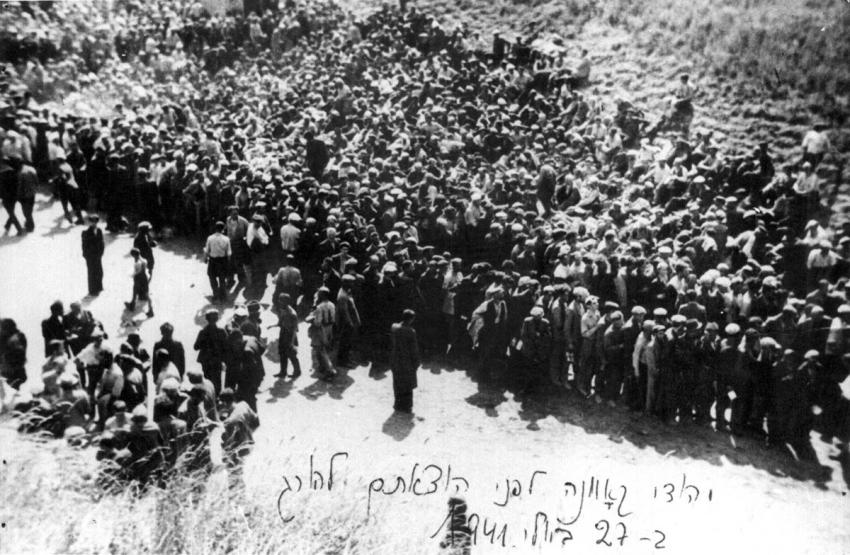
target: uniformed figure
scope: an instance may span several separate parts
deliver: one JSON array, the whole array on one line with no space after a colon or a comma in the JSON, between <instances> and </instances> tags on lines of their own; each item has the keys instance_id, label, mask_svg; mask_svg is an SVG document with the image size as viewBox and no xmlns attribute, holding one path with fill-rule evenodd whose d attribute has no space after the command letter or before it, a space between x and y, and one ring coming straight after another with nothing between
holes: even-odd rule
<instances>
[{"instance_id":1,"label":"uniformed figure","mask_svg":"<svg viewBox=\"0 0 850 555\"><path fill-rule=\"evenodd\" d=\"M406 308L403 313L402 321L391 325L391 352L390 363L393 379L393 388L395 401L394 410L401 412L412 413L413 405L413 390L418 386L417 379L417 371L420 365L419 352L417 334L412 325L415 318L415 311Z\"/></svg>"},{"instance_id":2,"label":"uniformed figure","mask_svg":"<svg viewBox=\"0 0 850 555\"><path fill-rule=\"evenodd\" d=\"M105 246L103 234L102 230L98 227L99 217L96 215L89 215L89 227L82 232L82 253L87 265L88 285L88 289L89 295L96 296L103 290L103 278L102 257L104 253Z\"/></svg>"}]
</instances>

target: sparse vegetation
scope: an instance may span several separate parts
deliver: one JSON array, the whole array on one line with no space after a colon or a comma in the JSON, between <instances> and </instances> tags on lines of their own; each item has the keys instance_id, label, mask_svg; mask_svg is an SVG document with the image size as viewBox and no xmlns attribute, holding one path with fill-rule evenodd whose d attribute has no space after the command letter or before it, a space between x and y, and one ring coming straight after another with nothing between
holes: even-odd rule
<instances>
[{"instance_id":1,"label":"sparse vegetation","mask_svg":"<svg viewBox=\"0 0 850 555\"><path fill-rule=\"evenodd\" d=\"M520 33L553 32L570 37L575 36L588 25L604 25L629 31L635 44L653 53L675 55L683 60L694 56L729 79L751 78L761 82L768 80L798 87L805 92L824 92L841 95L850 88L850 3L838 0L561 0L498 0L473 6L468 2L449 0L427 0L416 4L423 8L445 13L474 10L484 16L469 23L477 25L486 38L494 19Z\"/></svg>"},{"instance_id":2,"label":"sparse vegetation","mask_svg":"<svg viewBox=\"0 0 850 555\"><path fill-rule=\"evenodd\" d=\"M433 552L436 542L411 545L407 535L399 532L412 524L396 514L389 523L378 513L367 520L364 501L351 490L339 495L296 496L286 508L296 517L284 525L278 512L273 478L244 492L230 488L223 470L208 477L188 474L173 478L164 489L152 487L141 493L137 488L126 488L118 493L106 493L97 482L93 449L70 449L63 441L51 440L45 442L23 437L15 440L15 452L0 471L0 521L5 523L0 552L19 554L31 553L190 554L210 553L293 554L322 553L347 554L388 554ZM262 476L274 476L274 469L266 469ZM2 430L5 439L10 441L11 430Z\"/></svg>"}]
</instances>

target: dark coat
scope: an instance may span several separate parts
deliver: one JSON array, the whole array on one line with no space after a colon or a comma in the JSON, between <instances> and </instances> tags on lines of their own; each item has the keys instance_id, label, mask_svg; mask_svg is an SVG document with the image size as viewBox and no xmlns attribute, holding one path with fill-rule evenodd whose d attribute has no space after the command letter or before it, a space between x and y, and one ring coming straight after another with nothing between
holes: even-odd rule
<instances>
[{"instance_id":1,"label":"dark coat","mask_svg":"<svg viewBox=\"0 0 850 555\"><path fill-rule=\"evenodd\" d=\"M169 354L169 360L176 366L182 377L185 373L186 364L185 361L185 350L183 344L179 341L172 339L168 340L162 339L154 344L154 358L156 358L156 352L162 349L166 350Z\"/></svg>"},{"instance_id":2,"label":"dark coat","mask_svg":"<svg viewBox=\"0 0 850 555\"><path fill-rule=\"evenodd\" d=\"M393 386L395 391L409 391L417 387L417 370L420 364L417 335L414 329L401 323L394 323L391 328L392 349L390 357L390 364L393 377Z\"/></svg>"},{"instance_id":3,"label":"dark coat","mask_svg":"<svg viewBox=\"0 0 850 555\"><path fill-rule=\"evenodd\" d=\"M224 330L214 325L208 325L200 330L194 345L194 349L199 351L197 361L202 364L211 364L218 363L224 360L225 354L227 347L227 335Z\"/></svg>"},{"instance_id":4,"label":"dark coat","mask_svg":"<svg viewBox=\"0 0 850 555\"><path fill-rule=\"evenodd\" d=\"M93 230L90 228L86 228L82 233L82 249L83 257L87 259L92 259L101 258L103 255L105 247L103 232L100 228L96 228Z\"/></svg>"},{"instance_id":5,"label":"dark coat","mask_svg":"<svg viewBox=\"0 0 850 555\"><path fill-rule=\"evenodd\" d=\"M66 331L61 316L51 316L51 317L42 321L41 327L45 345L45 356L49 356L49 343L53 340L60 340L64 342L66 339Z\"/></svg>"}]
</instances>

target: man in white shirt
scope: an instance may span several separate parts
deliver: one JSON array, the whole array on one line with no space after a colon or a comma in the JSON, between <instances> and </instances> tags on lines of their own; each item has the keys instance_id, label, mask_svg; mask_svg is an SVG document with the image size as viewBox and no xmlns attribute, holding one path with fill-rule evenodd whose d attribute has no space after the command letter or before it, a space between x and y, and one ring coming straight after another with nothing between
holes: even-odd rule
<instances>
[{"instance_id":1,"label":"man in white shirt","mask_svg":"<svg viewBox=\"0 0 850 555\"><path fill-rule=\"evenodd\" d=\"M807 132L802 141L803 155L803 161L811 164L813 168L817 168L827 152L832 150L832 146L828 136L825 131L822 123L815 123L812 129Z\"/></svg>"},{"instance_id":2,"label":"man in white shirt","mask_svg":"<svg viewBox=\"0 0 850 555\"><path fill-rule=\"evenodd\" d=\"M109 367L112 363L113 355L113 350L108 344L104 342L104 333L97 328L91 335L93 341L80 351L75 360L78 366L81 370L80 375L84 381L84 385L89 395L93 396L97 386L105 369Z\"/></svg>"},{"instance_id":3,"label":"man in white shirt","mask_svg":"<svg viewBox=\"0 0 850 555\"><path fill-rule=\"evenodd\" d=\"M295 254L298 248L298 243L300 238L301 230L294 224L302 219L295 213L293 213L288 216L288 222L280 228L280 236L281 246L284 254Z\"/></svg>"},{"instance_id":4,"label":"man in white shirt","mask_svg":"<svg viewBox=\"0 0 850 555\"><path fill-rule=\"evenodd\" d=\"M798 175L793 187L794 192L800 195L808 195L812 193L817 193L819 179L817 175L813 170L812 162L806 161L803 165L802 171Z\"/></svg>"},{"instance_id":5,"label":"man in white shirt","mask_svg":"<svg viewBox=\"0 0 850 555\"><path fill-rule=\"evenodd\" d=\"M207 271L214 299L226 299L226 281L228 273L229 264L229 260L232 254L230 240L224 233L225 223L220 221L215 223L215 231L212 235L208 236L204 249L204 254L208 267Z\"/></svg>"}]
</instances>

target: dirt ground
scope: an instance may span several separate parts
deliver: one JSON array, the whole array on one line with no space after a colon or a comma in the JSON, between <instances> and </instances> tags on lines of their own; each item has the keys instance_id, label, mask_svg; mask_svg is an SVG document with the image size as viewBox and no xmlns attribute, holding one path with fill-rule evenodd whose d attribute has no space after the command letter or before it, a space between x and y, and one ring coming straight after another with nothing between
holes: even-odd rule
<instances>
[{"instance_id":1,"label":"dirt ground","mask_svg":"<svg viewBox=\"0 0 850 555\"><path fill-rule=\"evenodd\" d=\"M415 552L428 552L437 543L448 497L458 491L481 520L476 552L552 552L573 547L583 553L604 551L610 541L617 552L642 553L656 550L656 543L674 553L847 553L850 546L848 487L850 473L829 456L830 448L813 436L818 465L801 465L785 454L767 452L754 442L703 429L668 427L621 410L585 401L563 391L524 399L500 387L478 383L475 374L426 363L420 373L413 418L393 415L391 377L385 372L365 367L351 369L330 385L306 373L297 381L274 379L278 364L269 357L259 405L261 421L256 449L246 469L246 482L259 503L280 504L282 517L287 517L288 496L338 496L357 500L364 514L408 535ZM64 222L58 202L39 196L35 232L25 236L0 236L0 312L16 319L30 340L30 376L36 375L43 359L39 324L54 298L68 303L85 295L85 266L80 254L80 227ZM159 324L169 320L190 352L203 312L210 306L204 266L198 255L201 248L188 240L162 244L157 249L152 291L157 316L126 315L122 306L130 291L130 235L107 236L104 294L83 302L105 325L114 345L135 328L149 349L157 338ZM4 433L3 458L14 466L19 439ZM574 519L583 483L588 492L577 521L568 526L556 524ZM331 455L344 452L334 459L333 486L327 491ZM410 490L417 477L419 494L440 487L433 495L415 495ZM309 369L309 351L301 347L301 364ZM629 530L621 547L619 521ZM272 315L264 311L263 324L273 324ZM549 519L549 536L544 533L544 516ZM308 341L302 328L302 346ZM45 449L45 465L51 456Z\"/></svg>"}]
</instances>

